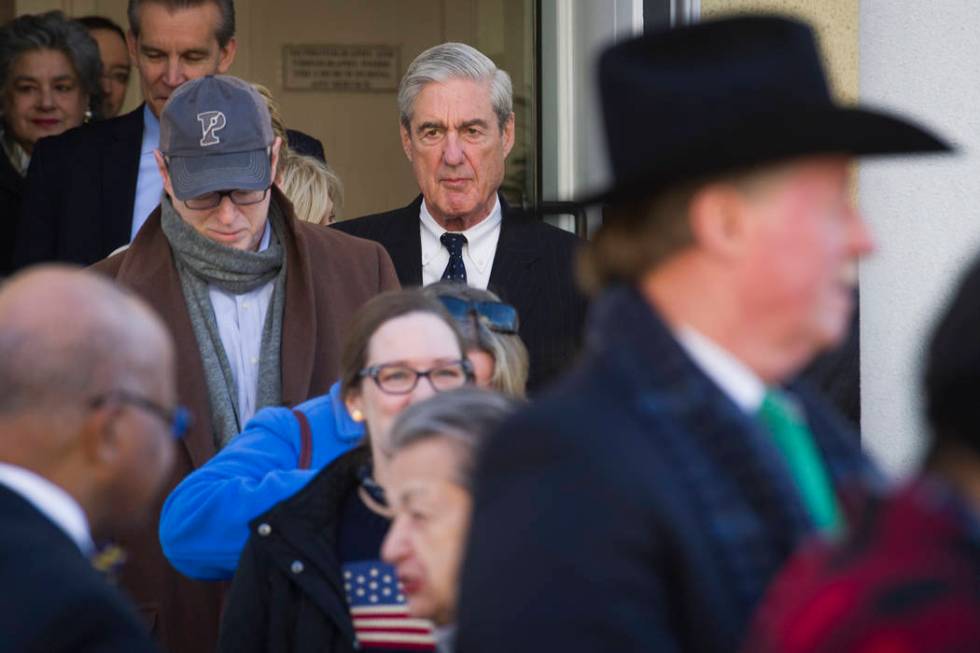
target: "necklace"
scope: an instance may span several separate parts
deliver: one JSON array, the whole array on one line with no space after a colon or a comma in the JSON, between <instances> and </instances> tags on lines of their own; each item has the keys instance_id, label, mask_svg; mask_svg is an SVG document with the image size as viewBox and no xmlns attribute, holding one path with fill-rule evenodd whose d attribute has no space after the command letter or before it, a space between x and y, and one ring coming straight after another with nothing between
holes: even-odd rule
<instances>
[{"instance_id":1,"label":"necklace","mask_svg":"<svg viewBox=\"0 0 980 653\"><path fill-rule=\"evenodd\" d=\"M362 465L357 472L357 477L360 483L361 488L367 493L370 498L382 507L387 508L388 506L384 489L373 479L371 467L367 465Z\"/></svg>"}]
</instances>

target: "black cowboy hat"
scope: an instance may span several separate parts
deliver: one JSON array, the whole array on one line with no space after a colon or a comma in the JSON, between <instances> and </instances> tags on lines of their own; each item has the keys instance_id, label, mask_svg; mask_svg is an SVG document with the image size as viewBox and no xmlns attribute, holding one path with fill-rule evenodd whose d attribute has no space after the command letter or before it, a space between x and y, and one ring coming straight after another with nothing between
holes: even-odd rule
<instances>
[{"instance_id":1,"label":"black cowboy hat","mask_svg":"<svg viewBox=\"0 0 980 653\"><path fill-rule=\"evenodd\" d=\"M950 146L933 133L906 120L881 112L835 104L830 94L812 30L805 23L773 16L742 16L653 33L614 45L602 54L598 68L607 144L614 181L610 189L579 200L582 205L646 196L678 183L801 156L824 154L868 155L950 151Z\"/></svg>"}]
</instances>

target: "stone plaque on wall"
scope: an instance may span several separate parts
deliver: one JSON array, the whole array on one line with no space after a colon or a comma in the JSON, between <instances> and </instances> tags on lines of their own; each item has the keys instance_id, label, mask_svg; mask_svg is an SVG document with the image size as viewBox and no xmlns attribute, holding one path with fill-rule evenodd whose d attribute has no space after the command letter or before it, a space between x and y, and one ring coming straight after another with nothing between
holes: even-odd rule
<instances>
[{"instance_id":1,"label":"stone plaque on wall","mask_svg":"<svg viewBox=\"0 0 980 653\"><path fill-rule=\"evenodd\" d=\"M285 90L295 91L360 92L396 92L399 80L399 47L389 45L285 45L283 49L283 85Z\"/></svg>"}]
</instances>

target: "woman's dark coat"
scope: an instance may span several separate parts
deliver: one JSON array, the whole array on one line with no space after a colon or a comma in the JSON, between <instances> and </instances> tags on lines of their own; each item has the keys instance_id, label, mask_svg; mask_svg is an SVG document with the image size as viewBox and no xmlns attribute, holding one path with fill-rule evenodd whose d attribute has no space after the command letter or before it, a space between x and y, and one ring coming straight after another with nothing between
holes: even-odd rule
<instances>
[{"instance_id":1,"label":"woman's dark coat","mask_svg":"<svg viewBox=\"0 0 980 653\"><path fill-rule=\"evenodd\" d=\"M355 635L344 593L337 543L338 522L346 498L358 487L357 469L370 461L367 448L358 448L342 456L322 471L298 494L278 504L274 508L251 523L252 534L243 552L222 621L218 651L230 653L352 653L355 649Z\"/></svg>"},{"instance_id":2,"label":"woman's dark coat","mask_svg":"<svg viewBox=\"0 0 980 653\"><path fill-rule=\"evenodd\" d=\"M12 264L13 250L16 236L15 231L20 213L20 209L24 186L24 179L15 169L4 151L0 148L0 233L0 276L4 276L12 272Z\"/></svg>"}]
</instances>

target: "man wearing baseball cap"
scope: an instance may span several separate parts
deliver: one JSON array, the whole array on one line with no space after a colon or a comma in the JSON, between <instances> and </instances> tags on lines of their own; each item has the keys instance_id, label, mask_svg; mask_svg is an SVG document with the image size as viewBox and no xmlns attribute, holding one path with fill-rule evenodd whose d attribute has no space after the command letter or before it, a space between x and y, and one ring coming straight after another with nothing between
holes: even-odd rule
<instances>
[{"instance_id":1,"label":"man wearing baseball cap","mask_svg":"<svg viewBox=\"0 0 980 653\"><path fill-rule=\"evenodd\" d=\"M273 133L265 100L247 83L231 76L209 76L186 83L173 92L161 114L160 148L156 155L166 195L129 248L95 266L141 294L164 317L178 346L179 400L193 410L194 420L178 454L176 482L221 449L259 408L272 405L293 405L327 390L337 378L342 330L355 310L375 293L399 287L391 261L382 246L295 219L290 204L273 184L281 141ZM159 605L156 620L164 623L165 633L192 633L201 650L214 650L220 607L219 591L177 576L163 557L153 528L138 542L126 542L130 560L121 578L139 603Z\"/></svg>"},{"instance_id":2,"label":"man wearing baseball cap","mask_svg":"<svg viewBox=\"0 0 980 653\"><path fill-rule=\"evenodd\" d=\"M823 400L792 380L816 353L839 342L851 314L856 261L872 250L872 240L848 190L849 166L855 156L945 151L949 147L927 131L895 116L836 104L829 93L812 31L800 22L774 17L740 17L642 36L613 46L600 58L600 86L614 186L594 199L610 205L582 267L595 295L582 363L560 387L505 425L484 452L476 479L474 514L462 580L458 648L468 653L736 651L750 616L767 585L796 546L809 536L837 537L848 529L843 490L851 484L875 483L876 474L860 451L859 442Z\"/></svg>"}]
</instances>

